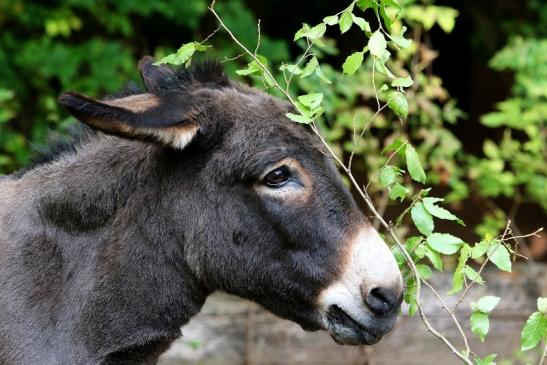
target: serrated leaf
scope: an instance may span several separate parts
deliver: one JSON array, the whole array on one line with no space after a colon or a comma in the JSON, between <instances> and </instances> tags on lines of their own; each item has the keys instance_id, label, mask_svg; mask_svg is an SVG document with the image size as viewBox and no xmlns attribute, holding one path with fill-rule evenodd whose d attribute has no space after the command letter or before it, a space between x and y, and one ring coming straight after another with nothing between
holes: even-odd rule
<instances>
[{"instance_id":1,"label":"serrated leaf","mask_svg":"<svg viewBox=\"0 0 547 365\"><path fill-rule=\"evenodd\" d=\"M319 64L317 59L314 55L306 64L304 68L302 69L302 73L300 76L300 78L304 78L310 75L318 68Z\"/></svg>"},{"instance_id":2,"label":"serrated leaf","mask_svg":"<svg viewBox=\"0 0 547 365\"><path fill-rule=\"evenodd\" d=\"M489 319L487 314L480 312L473 312L470 318L471 329L474 334L478 336L482 343L489 331Z\"/></svg>"},{"instance_id":3,"label":"serrated leaf","mask_svg":"<svg viewBox=\"0 0 547 365\"><path fill-rule=\"evenodd\" d=\"M489 249L487 254L491 262L498 267L501 271L511 272L512 268L509 251L507 249L502 243L498 241L498 243L493 246Z\"/></svg>"},{"instance_id":4,"label":"serrated leaf","mask_svg":"<svg viewBox=\"0 0 547 365\"><path fill-rule=\"evenodd\" d=\"M306 37L311 40L315 40L321 38L324 34L326 30L326 24L324 23L319 23L319 24L311 28L303 33L303 36Z\"/></svg>"},{"instance_id":5,"label":"serrated leaf","mask_svg":"<svg viewBox=\"0 0 547 365\"><path fill-rule=\"evenodd\" d=\"M328 84L332 84L332 83L323 73L320 66L318 66L315 71L315 74L324 82Z\"/></svg>"},{"instance_id":6,"label":"serrated leaf","mask_svg":"<svg viewBox=\"0 0 547 365\"><path fill-rule=\"evenodd\" d=\"M380 170L379 174L379 178L380 182L383 187L386 187L390 185L395 182L395 180L398 174L397 168L394 166L390 165L386 165Z\"/></svg>"},{"instance_id":7,"label":"serrated leaf","mask_svg":"<svg viewBox=\"0 0 547 365\"><path fill-rule=\"evenodd\" d=\"M531 315L526 322L521 332L521 350L526 351L531 349L537 346L542 339L547 335L547 316L542 313L538 311L531 314Z\"/></svg>"},{"instance_id":8,"label":"serrated leaf","mask_svg":"<svg viewBox=\"0 0 547 365\"><path fill-rule=\"evenodd\" d=\"M310 118L302 115L290 113L286 113L285 116L295 122L303 124L309 124L314 121Z\"/></svg>"},{"instance_id":9,"label":"serrated leaf","mask_svg":"<svg viewBox=\"0 0 547 365\"><path fill-rule=\"evenodd\" d=\"M440 198L429 197L423 199L424 206L429 213L436 217L440 219L450 220L454 220L463 223L459 218L447 210L443 208L436 205L437 202L444 201L444 199ZM466 224L461 224L464 225Z\"/></svg>"},{"instance_id":10,"label":"serrated leaf","mask_svg":"<svg viewBox=\"0 0 547 365\"><path fill-rule=\"evenodd\" d=\"M490 247L490 241L482 241L478 243L477 243L473 246L471 256L473 259L477 259L481 257L487 252L489 247Z\"/></svg>"},{"instance_id":11,"label":"serrated leaf","mask_svg":"<svg viewBox=\"0 0 547 365\"><path fill-rule=\"evenodd\" d=\"M406 289L404 295L404 300L409 306L409 314L410 316L414 316L418 309L417 302L417 296L416 298L417 291L415 283L413 278L409 280L408 280Z\"/></svg>"},{"instance_id":12,"label":"serrated leaf","mask_svg":"<svg viewBox=\"0 0 547 365\"><path fill-rule=\"evenodd\" d=\"M332 15L334 16L328 16L323 19L323 22L326 24L331 26L337 24L338 22L338 16L336 15Z\"/></svg>"},{"instance_id":13,"label":"serrated leaf","mask_svg":"<svg viewBox=\"0 0 547 365\"><path fill-rule=\"evenodd\" d=\"M393 186L389 187L389 196L391 200L393 200L400 199L401 203L403 201L408 193L409 189L404 186L396 182Z\"/></svg>"},{"instance_id":14,"label":"serrated leaf","mask_svg":"<svg viewBox=\"0 0 547 365\"><path fill-rule=\"evenodd\" d=\"M250 62L249 62L246 69L235 70L237 74L240 75L247 76L245 75L255 74L262 75L263 71L262 67L254 60ZM265 58L264 60L260 59L260 63L265 62ZM264 65L267 63L263 63Z\"/></svg>"},{"instance_id":15,"label":"serrated leaf","mask_svg":"<svg viewBox=\"0 0 547 365\"><path fill-rule=\"evenodd\" d=\"M366 32L369 33L371 32L371 28L369 23L364 19L353 14L351 14L351 15L353 21L361 30Z\"/></svg>"},{"instance_id":16,"label":"serrated leaf","mask_svg":"<svg viewBox=\"0 0 547 365\"><path fill-rule=\"evenodd\" d=\"M303 37L305 33L306 32L310 29L309 25L304 23L301 29L300 29L296 32L294 36L293 41L295 41Z\"/></svg>"},{"instance_id":17,"label":"serrated leaf","mask_svg":"<svg viewBox=\"0 0 547 365\"><path fill-rule=\"evenodd\" d=\"M547 314L547 298L545 298L539 297L537 300L537 307L539 311L545 313L543 314Z\"/></svg>"},{"instance_id":18,"label":"serrated leaf","mask_svg":"<svg viewBox=\"0 0 547 365\"><path fill-rule=\"evenodd\" d=\"M412 179L421 183L425 183L426 179L426 175L420 162L419 157L414 147L410 145L407 145L406 150L406 162L408 171Z\"/></svg>"},{"instance_id":19,"label":"serrated leaf","mask_svg":"<svg viewBox=\"0 0 547 365\"><path fill-rule=\"evenodd\" d=\"M448 293L449 295L457 293L463 289L464 279L464 270L467 261L470 256L470 246L464 244L460 251L459 259L458 260L458 264L454 272L452 280L452 288Z\"/></svg>"},{"instance_id":20,"label":"serrated leaf","mask_svg":"<svg viewBox=\"0 0 547 365\"><path fill-rule=\"evenodd\" d=\"M399 153L403 152L400 156L404 156L404 152L405 149L401 147L406 144L406 142L398 138L396 138L393 142L388 145L382 150L382 154L387 153L385 152L390 152L399 150Z\"/></svg>"},{"instance_id":21,"label":"serrated leaf","mask_svg":"<svg viewBox=\"0 0 547 365\"><path fill-rule=\"evenodd\" d=\"M443 269L443 263L441 257L436 251L432 250L429 246L425 245L425 255L433 265L434 268L440 271L444 270Z\"/></svg>"},{"instance_id":22,"label":"serrated leaf","mask_svg":"<svg viewBox=\"0 0 547 365\"><path fill-rule=\"evenodd\" d=\"M393 41L400 47L404 49L407 49L412 44L412 40L404 38L405 37L393 37Z\"/></svg>"},{"instance_id":23,"label":"serrated leaf","mask_svg":"<svg viewBox=\"0 0 547 365\"><path fill-rule=\"evenodd\" d=\"M342 67L344 75L345 74L346 74L350 75L354 73L358 70L361 65L363 61L363 56L364 56L363 52L356 52L347 57Z\"/></svg>"},{"instance_id":24,"label":"serrated leaf","mask_svg":"<svg viewBox=\"0 0 547 365\"><path fill-rule=\"evenodd\" d=\"M431 269L428 265L422 264L416 264L416 268L418 272L423 279L427 279L431 277L433 274Z\"/></svg>"},{"instance_id":25,"label":"serrated leaf","mask_svg":"<svg viewBox=\"0 0 547 365\"><path fill-rule=\"evenodd\" d=\"M154 65L166 64L177 65L181 65L188 62L195 52L196 51L203 51L210 47L196 42L190 42L185 44L184 44L173 54L171 54L155 62L154 61Z\"/></svg>"},{"instance_id":26,"label":"serrated leaf","mask_svg":"<svg viewBox=\"0 0 547 365\"><path fill-rule=\"evenodd\" d=\"M471 306L474 311L477 311L488 314L489 313L499 304L500 299L499 297L491 296L485 296L481 298L476 302L471 303Z\"/></svg>"},{"instance_id":27,"label":"serrated leaf","mask_svg":"<svg viewBox=\"0 0 547 365\"><path fill-rule=\"evenodd\" d=\"M285 70L292 74L297 75L302 74L303 71L297 66L296 65L288 64L284 64L280 66L279 70L281 71L285 71Z\"/></svg>"},{"instance_id":28,"label":"serrated leaf","mask_svg":"<svg viewBox=\"0 0 547 365\"><path fill-rule=\"evenodd\" d=\"M426 211L422 203L418 202L412 207L411 212L411 217L416 227L420 232L426 236L428 236L432 234L434 227L433 217Z\"/></svg>"},{"instance_id":29,"label":"serrated leaf","mask_svg":"<svg viewBox=\"0 0 547 365\"><path fill-rule=\"evenodd\" d=\"M391 84L393 87L408 87L412 86L414 82L410 76L408 76L403 78L401 77L394 79Z\"/></svg>"},{"instance_id":30,"label":"serrated leaf","mask_svg":"<svg viewBox=\"0 0 547 365\"><path fill-rule=\"evenodd\" d=\"M387 44L384 36L379 29L373 33L368 42L368 47L372 55L378 58L381 58L386 50L387 46Z\"/></svg>"},{"instance_id":31,"label":"serrated leaf","mask_svg":"<svg viewBox=\"0 0 547 365\"><path fill-rule=\"evenodd\" d=\"M374 8L374 9L378 7L378 4L373 0L358 0L356 4L360 10L364 11L369 8Z\"/></svg>"},{"instance_id":32,"label":"serrated leaf","mask_svg":"<svg viewBox=\"0 0 547 365\"><path fill-rule=\"evenodd\" d=\"M426 239L429 246L434 250L438 252L443 254L450 255L456 253L464 243L460 238L446 233L431 233Z\"/></svg>"},{"instance_id":33,"label":"serrated leaf","mask_svg":"<svg viewBox=\"0 0 547 365\"><path fill-rule=\"evenodd\" d=\"M298 101L304 105L304 106L308 107L312 110L313 110L320 106L321 103L323 99L323 94L321 93L310 93L304 95L298 96Z\"/></svg>"},{"instance_id":34,"label":"serrated leaf","mask_svg":"<svg viewBox=\"0 0 547 365\"><path fill-rule=\"evenodd\" d=\"M388 94L387 101L388 107L395 112L395 114L403 119L407 117L408 113L408 103L405 96L402 92L396 91L392 91Z\"/></svg>"},{"instance_id":35,"label":"serrated leaf","mask_svg":"<svg viewBox=\"0 0 547 365\"><path fill-rule=\"evenodd\" d=\"M467 278L473 282L474 282L478 284L484 284L484 281L478 272L477 272L471 267L466 265L464 269L464 273Z\"/></svg>"},{"instance_id":36,"label":"serrated leaf","mask_svg":"<svg viewBox=\"0 0 547 365\"><path fill-rule=\"evenodd\" d=\"M475 364L478 365L495 365L497 364L493 361L497 356L497 354L491 354L482 359L475 357Z\"/></svg>"},{"instance_id":37,"label":"serrated leaf","mask_svg":"<svg viewBox=\"0 0 547 365\"><path fill-rule=\"evenodd\" d=\"M345 10L342 14L340 18L339 23L340 30L342 34L346 32L350 29L353 22L352 18L351 14L352 15L351 11L350 11Z\"/></svg>"}]
</instances>

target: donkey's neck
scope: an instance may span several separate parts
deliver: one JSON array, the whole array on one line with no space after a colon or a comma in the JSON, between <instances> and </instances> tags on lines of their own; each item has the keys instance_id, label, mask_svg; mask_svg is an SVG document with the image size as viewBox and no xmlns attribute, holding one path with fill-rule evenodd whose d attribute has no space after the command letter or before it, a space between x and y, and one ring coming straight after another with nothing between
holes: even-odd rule
<instances>
[{"instance_id":1,"label":"donkey's neck","mask_svg":"<svg viewBox=\"0 0 547 365\"><path fill-rule=\"evenodd\" d=\"M11 187L18 196L13 198L11 209L24 207L16 219L24 219L30 227L24 232L13 232L10 239L18 241L19 247L29 252L25 259L32 272L21 274L29 293L41 287L48 287L49 291L39 298L28 298L34 304L30 316L38 327L56 333L66 333L57 345L62 346L77 339L94 355L112 356L117 359L129 350L134 355L136 346L143 351L152 353L156 351L155 343L164 345L179 335L181 326L199 311L208 293L194 278L185 261L183 245L174 229L175 223L166 211L170 203L163 192L166 183L162 177L162 165L157 163L159 149L155 146L108 137L103 137L83 145L77 153L61 157L55 162L35 168L16 181L10 180ZM67 318L73 319L76 323L62 323Z\"/></svg>"}]
</instances>

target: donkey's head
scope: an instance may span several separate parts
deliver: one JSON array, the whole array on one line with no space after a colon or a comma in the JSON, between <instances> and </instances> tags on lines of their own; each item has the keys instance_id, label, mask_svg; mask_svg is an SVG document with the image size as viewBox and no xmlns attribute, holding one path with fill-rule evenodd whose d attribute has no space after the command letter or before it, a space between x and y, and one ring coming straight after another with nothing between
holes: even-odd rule
<instances>
[{"instance_id":1,"label":"donkey's head","mask_svg":"<svg viewBox=\"0 0 547 365\"><path fill-rule=\"evenodd\" d=\"M147 92L98 101L79 94L67 93L60 98L60 103L82 121L101 131L128 139L143 140L156 147L159 169L154 173L161 173L169 188L161 192L170 221L177 221L175 231L194 280L209 290L221 290L253 300L282 317L295 321L308 330L327 329L336 341L343 344L373 344L393 328L402 296L402 278L390 250L360 211L318 138L309 127L293 123L284 116L291 109L288 104L264 93L228 80L216 64L195 67L190 71L176 71L164 66L154 66L151 57L140 61L140 70Z\"/></svg>"}]
</instances>

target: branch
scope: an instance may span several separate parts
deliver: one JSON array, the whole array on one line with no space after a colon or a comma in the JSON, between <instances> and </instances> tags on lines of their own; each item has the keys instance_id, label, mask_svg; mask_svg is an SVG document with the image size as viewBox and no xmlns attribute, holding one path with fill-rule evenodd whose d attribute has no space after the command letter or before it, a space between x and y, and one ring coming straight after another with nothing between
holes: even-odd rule
<instances>
[{"instance_id":1,"label":"branch","mask_svg":"<svg viewBox=\"0 0 547 365\"><path fill-rule=\"evenodd\" d=\"M420 301L421 279L415 264L391 226L386 223L382 216L375 208L366 190L362 188L356 180L351 171L335 153L331 147L321 134L313 121L310 125L312 130L318 137L327 150L343 171L346 173L352 184L374 215L388 232L402 253L416 280L416 297L418 310L421 318L428 331L444 343L451 351L454 355L463 361L466 365L474 365L469 358L469 356L462 355L446 337L439 332L431 325L424 312ZM209 9L221 26L238 46L239 46L261 67L264 73L272 80L274 87L278 89L288 100L296 109L296 103L288 91L282 88L266 66L245 46L238 39L224 23L214 9L215 0L213 0Z\"/></svg>"}]
</instances>

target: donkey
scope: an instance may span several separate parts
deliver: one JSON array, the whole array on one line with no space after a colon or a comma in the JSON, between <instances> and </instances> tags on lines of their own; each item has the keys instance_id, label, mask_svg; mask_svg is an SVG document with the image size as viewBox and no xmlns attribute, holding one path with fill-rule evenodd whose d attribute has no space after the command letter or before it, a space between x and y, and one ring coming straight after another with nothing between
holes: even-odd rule
<instances>
[{"instance_id":1,"label":"donkey","mask_svg":"<svg viewBox=\"0 0 547 365\"><path fill-rule=\"evenodd\" d=\"M252 300L280 317L294 321L307 331L326 329L338 344L375 344L394 327L403 291L401 274L388 247L360 211L316 135L308 127L291 122L284 116L291 108L288 103L227 78L217 63L204 63L184 71L156 65L151 57L144 57L138 64L146 91L133 86L118 96L97 100L71 91L60 96L59 103L86 125L75 143L31 168L0 179L0 364L14 365L53 364L155 364L159 355L181 334L180 328L199 312L208 294L218 290Z\"/></svg>"}]
</instances>

